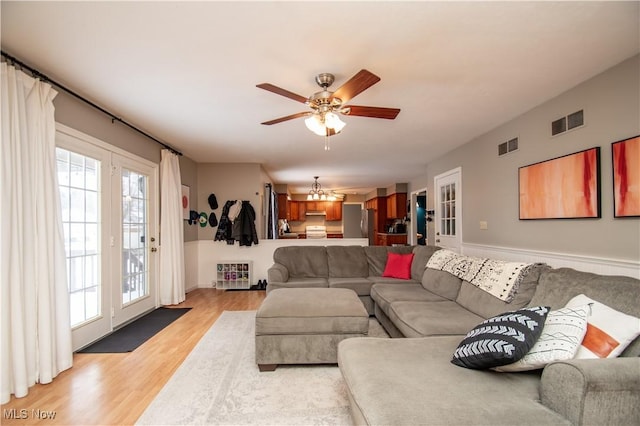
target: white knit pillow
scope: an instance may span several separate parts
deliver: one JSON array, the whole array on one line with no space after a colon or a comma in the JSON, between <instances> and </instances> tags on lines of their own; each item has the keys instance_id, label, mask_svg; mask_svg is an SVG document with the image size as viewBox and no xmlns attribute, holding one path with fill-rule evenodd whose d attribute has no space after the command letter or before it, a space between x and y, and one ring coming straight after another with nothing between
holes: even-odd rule
<instances>
[{"instance_id":1,"label":"white knit pillow","mask_svg":"<svg viewBox=\"0 0 640 426\"><path fill-rule=\"evenodd\" d=\"M591 305L591 313L588 319L587 331L575 357L580 359L587 358L614 358L620 355L624 350L640 333L640 319L623 313L601 303L591 299L584 294L580 294L569 301L566 306L573 307L587 304Z\"/></svg>"},{"instance_id":2,"label":"white knit pillow","mask_svg":"<svg viewBox=\"0 0 640 426\"><path fill-rule=\"evenodd\" d=\"M587 319L590 309L588 305L573 307L567 307L550 312L545 321L541 335L529 352L521 359L514 363L494 368L494 370L502 372L512 372L532 370L543 368L550 362L570 359L574 357L582 341L587 329Z\"/></svg>"}]
</instances>

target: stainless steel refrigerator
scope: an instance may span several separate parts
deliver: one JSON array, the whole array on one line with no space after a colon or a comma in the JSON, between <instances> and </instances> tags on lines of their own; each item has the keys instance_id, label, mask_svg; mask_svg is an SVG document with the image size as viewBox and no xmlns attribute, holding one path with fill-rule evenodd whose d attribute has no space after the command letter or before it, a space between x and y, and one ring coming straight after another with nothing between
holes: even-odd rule
<instances>
[{"instance_id":1,"label":"stainless steel refrigerator","mask_svg":"<svg viewBox=\"0 0 640 426\"><path fill-rule=\"evenodd\" d=\"M343 204L343 238L362 238L361 225L362 209L360 204Z\"/></svg>"},{"instance_id":2,"label":"stainless steel refrigerator","mask_svg":"<svg viewBox=\"0 0 640 426\"><path fill-rule=\"evenodd\" d=\"M370 247L371 246L375 245L374 222L374 209L362 209L361 226L361 234L363 238L368 238Z\"/></svg>"}]
</instances>

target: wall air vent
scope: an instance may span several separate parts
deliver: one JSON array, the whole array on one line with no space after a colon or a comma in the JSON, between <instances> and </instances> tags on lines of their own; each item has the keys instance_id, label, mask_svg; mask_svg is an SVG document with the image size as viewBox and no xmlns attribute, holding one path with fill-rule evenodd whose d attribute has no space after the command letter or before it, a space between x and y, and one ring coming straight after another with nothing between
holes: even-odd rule
<instances>
[{"instance_id":1,"label":"wall air vent","mask_svg":"<svg viewBox=\"0 0 640 426\"><path fill-rule=\"evenodd\" d=\"M551 128L552 136L554 136L567 131L584 125L584 113L582 109L569 115L556 120L551 123Z\"/></svg>"},{"instance_id":2,"label":"wall air vent","mask_svg":"<svg viewBox=\"0 0 640 426\"><path fill-rule=\"evenodd\" d=\"M518 148L518 139L517 137L505 142L498 145L498 155L501 156L506 154L517 150Z\"/></svg>"}]
</instances>

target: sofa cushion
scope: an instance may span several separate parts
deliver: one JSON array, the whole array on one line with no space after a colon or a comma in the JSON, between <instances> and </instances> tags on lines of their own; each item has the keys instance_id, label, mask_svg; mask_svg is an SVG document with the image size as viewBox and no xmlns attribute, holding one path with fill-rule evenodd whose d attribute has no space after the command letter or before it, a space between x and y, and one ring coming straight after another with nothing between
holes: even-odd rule
<instances>
[{"instance_id":1,"label":"sofa cushion","mask_svg":"<svg viewBox=\"0 0 640 426\"><path fill-rule=\"evenodd\" d=\"M427 301L420 302L412 301L399 301L391 303L388 315L392 322L405 337L416 337L446 335L464 335L473 327L485 319L463 308L455 302L449 301L437 301L433 302Z\"/></svg>"},{"instance_id":2,"label":"sofa cushion","mask_svg":"<svg viewBox=\"0 0 640 426\"><path fill-rule=\"evenodd\" d=\"M365 246L364 249L367 259L369 267L369 276L381 276L386 264L387 254L388 251L386 246Z\"/></svg>"},{"instance_id":3,"label":"sofa cushion","mask_svg":"<svg viewBox=\"0 0 640 426\"><path fill-rule=\"evenodd\" d=\"M328 280L330 288L345 288L350 289L354 291L360 296L369 296L370 294L373 283L366 278L329 278Z\"/></svg>"},{"instance_id":4,"label":"sofa cushion","mask_svg":"<svg viewBox=\"0 0 640 426\"><path fill-rule=\"evenodd\" d=\"M422 284L425 289L445 298L451 300L455 300L457 297L462 283L461 279L447 272L429 268L425 268L421 281Z\"/></svg>"},{"instance_id":5,"label":"sofa cushion","mask_svg":"<svg viewBox=\"0 0 640 426\"><path fill-rule=\"evenodd\" d=\"M620 312L582 294L572 298L566 306L573 307L588 304L591 309L591 313L588 318L588 324L585 335L576 355L578 359L614 358L620 355L625 348L640 334L640 319Z\"/></svg>"},{"instance_id":6,"label":"sofa cushion","mask_svg":"<svg viewBox=\"0 0 640 426\"><path fill-rule=\"evenodd\" d=\"M425 269L428 259L432 256L434 252L440 249L440 247L434 246L426 246L418 245L414 246L412 251L414 255L411 267L411 278L418 282L422 280Z\"/></svg>"},{"instance_id":7,"label":"sofa cushion","mask_svg":"<svg viewBox=\"0 0 640 426\"><path fill-rule=\"evenodd\" d=\"M444 425L538 425L544 424L571 425L568 421L539 402L540 373L536 371L519 373L498 373L491 371L460 368L448 362L460 339L459 335L413 339L382 339L366 338L350 339L340 342L338 352L338 364L348 389L355 424L388 425L410 425L421 424Z\"/></svg>"},{"instance_id":8,"label":"sofa cushion","mask_svg":"<svg viewBox=\"0 0 640 426\"><path fill-rule=\"evenodd\" d=\"M409 283L400 285L396 284L376 283L371 288L371 297L387 316L390 308L390 304L397 301L443 301L448 300L439 296L424 289L421 284L413 283Z\"/></svg>"},{"instance_id":9,"label":"sofa cushion","mask_svg":"<svg viewBox=\"0 0 640 426\"><path fill-rule=\"evenodd\" d=\"M362 246L326 246L329 277L346 278L364 278L368 276L369 268L366 255Z\"/></svg>"},{"instance_id":10,"label":"sofa cushion","mask_svg":"<svg viewBox=\"0 0 640 426\"><path fill-rule=\"evenodd\" d=\"M370 276L366 278L374 283L397 284L403 285L406 284L414 284L418 282L416 282L412 280L408 280L396 278L379 276Z\"/></svg>"},{"instance_id":11,"label":"sofa cushion","mask_svg":"<svg viewBox=\"0 0 640 426\"><path fill-rule=\"evenodd\" d=\"M344 289L325 289L313 288L309 289L293 288L275 290L266 297L256 313L256 335L300 335L323 334L367 334L369 321L368 314L359 299L352 290Z\"/></svg>"},{"instance_id":12,"label":"sofa cushion","mask_svg":"<svg viewBox=\"0 0 640 426\"><path fill-rule=\"evenodd\" d=\"M587 317L591 309L586 305L573 307L567 307L549 312L546 319L541 335L528 353L521 359L514 363L494 368L496 371L507 372L525 371L544 368L548 363L573 359L584 337L587 327Z\"/></svg>"},{"instance_id":13,"label":"sofa cushion","mask_svg":"<svg viewBox=\"0 0 640 426\"><path fill-rule=\"evenodd\" d=\"M407 280L411 278L411 265L414 255L413 253L405 254L393 253L389 252L387 256L387 261L382 276Z\"/></svg>"},{"instance_id":14,"label":"sofa cushion","mask_svg":"<svg viewBox=\"0 0 640 426\"><path fill-rule=\"evenodd\" d=\"M584 294L588 297L623 313L636 317L640 317L640 280L624 276L608 276L579 271L570 268L546 269L541 273L538 286L529 306L540 305L547 305L555 309L559 309L563 307L574 297L580 294ZM620 356L640 356L640 338L636 338L623 352Z\"/></svg>"},{"instance_id":15,"label":"sofa cushion","mask_svg":"<svg viewBox=\"0 0 640 426\"><path fill-rule=\"evenodd\" d=\"M281 288L324 288L328 287L328 282L326 278L296 278L286 282L269 282L267 286L267 295L270 291Z\"/></svg>"},{"instance_id":16,"label":"sofa cushion","mask_svg":"<svg viewBox=\"0 0 640 426\"><path fill-rule=\"evenodd\" d=\"M483 369L510 364L519 360L526 355L538 339L542 331L546 317L550 309L546 307L531 307L512 312L507 312L488 319L479 324L469 331L453 353L452 363L461 367L476 369Z\"/></svg>"},{"instance_id":17,"label":"sofa cushion","mask_svg":"<svg viewBox=\"0 0 640 426\"><path fill-rule=\"evenodd\" d=\"M327 278L329 273L328 270L326 247L320 246L288 246L284 247L279 247L274 251L273 258L274 262L282 264L289 270L290 279L297 278Z\"/></svg>"}]
</instances>

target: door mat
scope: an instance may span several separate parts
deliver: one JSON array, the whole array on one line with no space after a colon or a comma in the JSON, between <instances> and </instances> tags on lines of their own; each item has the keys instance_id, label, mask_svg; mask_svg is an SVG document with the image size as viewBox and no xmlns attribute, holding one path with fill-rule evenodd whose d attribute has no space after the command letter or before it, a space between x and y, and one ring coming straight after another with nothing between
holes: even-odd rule
<instances>
[{"instance_id":1,"label":"door mat","mask_svg":"<svg viewBox=\"0 0 640 426\"><path fill-rule=\"evenodd\" d=\"M167 326L190 310L192 308L167 308L161 307L143 316L88 346L76 352L79 353L118 353L131 352L148 340Z\"/></svg>"}]
</instances>

